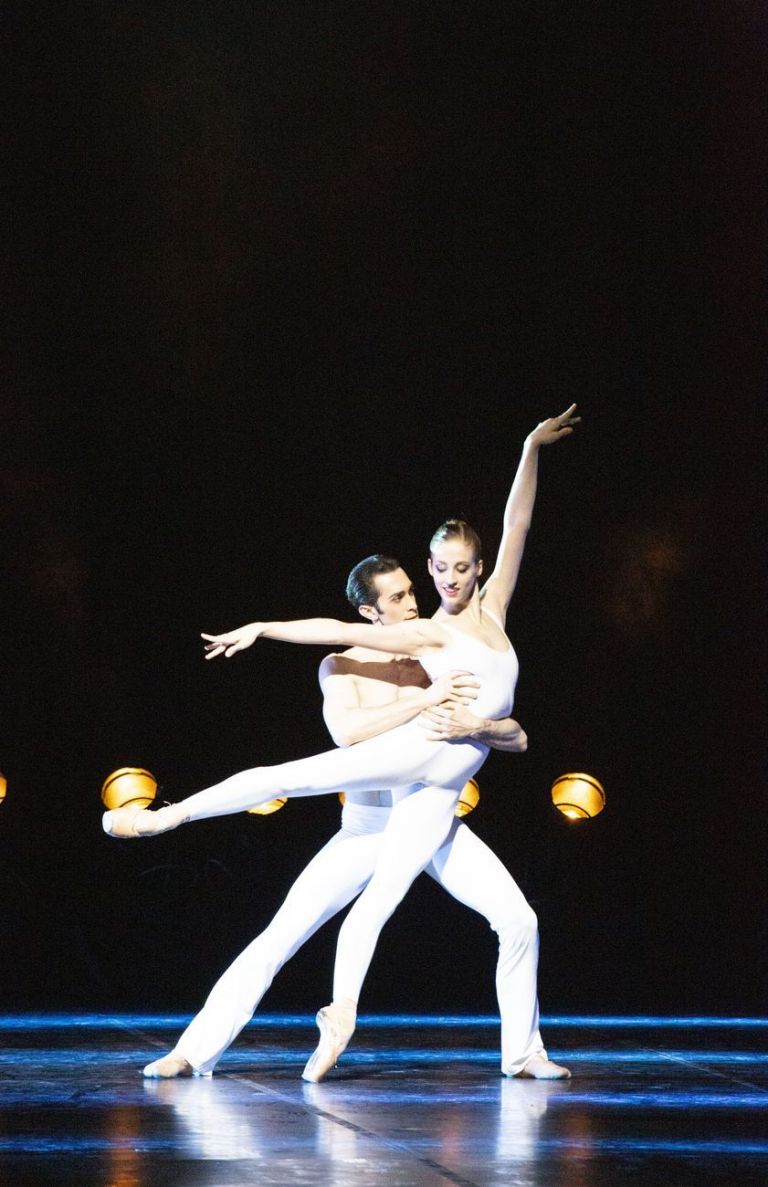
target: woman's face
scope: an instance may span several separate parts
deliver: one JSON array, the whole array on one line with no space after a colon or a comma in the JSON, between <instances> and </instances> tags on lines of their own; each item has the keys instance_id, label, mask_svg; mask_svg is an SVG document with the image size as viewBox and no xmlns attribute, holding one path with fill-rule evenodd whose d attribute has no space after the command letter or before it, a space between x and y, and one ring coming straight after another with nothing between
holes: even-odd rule
<instances>
[{"instance_id":1,"label":"woman's face","mask_svg":"<svg viewBox=\"0 0 768 1187\"><path fill-rule=\"evenodd\" d=\"M457 537L441 543L432 549L428 563L428 569L432 577L443 607L449 613L455 613L467 606L473 594L482 570L482 560L476 560L472 546Z\"/></svg>"}]
</instances>

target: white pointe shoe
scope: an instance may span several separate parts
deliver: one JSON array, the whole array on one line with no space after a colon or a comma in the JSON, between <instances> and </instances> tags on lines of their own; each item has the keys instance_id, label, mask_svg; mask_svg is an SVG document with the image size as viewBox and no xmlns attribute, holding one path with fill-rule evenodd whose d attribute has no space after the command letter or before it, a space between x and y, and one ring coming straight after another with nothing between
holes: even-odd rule
<instances>
[{"instance_id":1,"label":"white pointe shoe","mask_svg":"<svg viewBox=\"0 0 768 1187\"><path fill-rule=\"evenodd\" d=\"M559 1080L572 1078L570 1070L556 1063L541 1055L534 1055L528 1060L523 1069L515 1074L516 1078L531 1078L541 1080Z\"/></svg>"},{"instance_id":2,"label":"white pointe shoe","mask_svg":"<svg viewBox=\"0 0 768 1187\"><path fill-rule=\"evenodd\" d=\"M310 1057L302 1073L302 1079L314 1083L320 1082L331 1068L335 1066L339 1058L347 1046L355 1030L356 1014L354 1007L332 1003L319 1011L315 1019L320 1031L320 1040L316 1049Z\"/></svg>"},{"instance_id":3,"label":"white pointe shoe","mask_svg":"<svg viewBox=\"0 0 768 1187\"><path fill-rule=\"evenodd\" d=\"M178 1077L190 1077L194 1075L194 1069L185 1058L172 1051L165 1056L145 1066L142 1073L145 1078L156 1079L168 1079Z\"/></svg>"},{"instance_id":4,"label":"white pointe shoe","mask_svg":"<svg viewBox=\"0 0 768 1187\"><path fill-rule=\"evenodd\" d=\"M157 834L174 829L184 822L184 818L179 816L177 805L169 805L154 811L129 805L104 812L102 819L102 827L108 835L123 839L130 839Z\"/></svg>"}]
</instances>

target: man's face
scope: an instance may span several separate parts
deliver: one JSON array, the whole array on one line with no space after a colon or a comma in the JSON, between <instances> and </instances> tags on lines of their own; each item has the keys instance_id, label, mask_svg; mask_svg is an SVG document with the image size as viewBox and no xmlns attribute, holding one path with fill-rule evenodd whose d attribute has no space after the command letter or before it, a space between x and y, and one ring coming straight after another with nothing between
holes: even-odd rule
<instances>
[{"instance_id":1,"label":"man's face","mask_svg":"<svg viewBox=\"0 0 768 1187\"><path fill-rule=\"evenodd\" d=\"M367 608L371 611L370 620L385 625L398 624L418 617L418 608L412 583L403 569L400 568L391 572L377 575L373 580L377 595L376 604Z\"/></svg>"}]
</instances>

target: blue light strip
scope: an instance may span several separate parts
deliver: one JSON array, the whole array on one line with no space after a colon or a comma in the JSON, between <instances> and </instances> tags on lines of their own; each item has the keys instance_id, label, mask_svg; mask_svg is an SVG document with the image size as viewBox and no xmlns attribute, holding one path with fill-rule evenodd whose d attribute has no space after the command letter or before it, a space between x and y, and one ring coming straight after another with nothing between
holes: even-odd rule
<instances>
[{"instance_id":1,"label":"blue light strip","mask_svg":"<svg viewBox=\"0 0 768 1187\"><path fill-rule=\"evenodd\" d=\"M593 1137L580 1139L562 1138L549 1138L537 1143L537 1155L547 1150L561 1150L582 1151L586 1154L690 1154L711 1157L717 1155L732 1157L768 1156L768 1143L749 1139L742 1141L717 1141L675 1140L675 1138ZM729 1177L720 1181L734 1183L737 1181ZM662 1172L658 1182L668 1182Z\"/></svg>"},{"instance_id":2,"label":"blue light strip","mask_svg":"<svg viewBox=\"0 0 768 1187\"><path fill-rule=\"evenodd\" d=\"M537 1153L543 1150L563 1150L608 1153L631 1153L688 1154L702 1156L726 1155L730 1157L737 1156L768 1156L768 1142L753 1139L735 1140L717 1140L635 1139L609 1138L565 1139L545 1139L537 1144Z\"/></svg>"},{"instance_id":3,"label":"blue light strip","mask_svg":"<svg viewBox=\"0 0 768 1187\"><path fill-rule=\"evenodd\" d=\"M137 1154L174 1150L173 1140L167 1138L151 1139L144 1136L127 1138L74 1137L70 1138L37 1137L29 1136L12 1138L0 1137L0 1154L49 1154L109 1152L110 1153L124 1151Z\"/></svg>"},{"instance_id":4,"label":"blue light strip","mask_svg":"<svg viewBox=\"0 0 768 1187\"><path fill-rule=\"evenodd\" d=\"M552 1138L536 1140L536 1155L552 1150L592 1153L607 1153L686 1154L711 1157L720 1155L735 1158L768 1156L768 1142L753 1139L733 1140L694 1140L615 1138L591 1137L587 1139ZM49 1138L29 1135L16 1137L0 1137L0 1153L33 1155L114 1152L128 1151L132 1154L175 1151L177 1147L171 1138L132 1137L128 1138L96 1137ZM250 1151L239 1154L235 1148L232 1157L254 1158Z\"/></svg>"},{"instance_id":5,"label":"blue light strip","mask_svg":"<svg viewBox=\"0 0 768 1187\"><path fill-rule=\"evenodd\" d=\"M711 1090L689 1091L662 1091L640 1092L629 1090L625 1092L568 1092L567 1101L568 1107L581 1104L599 1108L687 1110L698 1109L708 1110L715 1109L759 1110L768 1109L768 1092L736 1093ZM559 1098L552 1095L547 1102L548 1106L558 1104Z\"/></svg>"},{"instance_id":6,"label":"blue light strip","mask_svg":"<svg viewBox=\"0 0 768 1187\"><path fill-rule=\"evenodd\" d=\"M69 1029L85 1029L96 1030L132 1028L150 1030L181 1029L191 1021L190 1014L132 1014L19 1013L0 1015L0 1031L23 1031ZM768 1029L768 1017L613 1015L544 1015L541 1019L542 1026L552 1028L634 1029ZM499 1028L499 1020L497 1015L379 1014L363 1015L358 1020L360 1026L383 1029L405 1027L436 1028ZM315 1014L266 1014L255 1014L252 1025L265 1028L279 1029L315 1027Z\"/></svg>"},{"instance_id":7,"label":"blue light strip","mask_svg":"<svg viewBox=\"0 0 768 1187\"><path fill-rule=\"evenodd\" d=\"M576 1027L657 1029L663 1028L736 1029L768 1029L768 1017L714 1016L667 1016L639 1015L635 1016L565 1015L542 1016L542 1025L553 1027Z\"/></svg>"}]
</instances>

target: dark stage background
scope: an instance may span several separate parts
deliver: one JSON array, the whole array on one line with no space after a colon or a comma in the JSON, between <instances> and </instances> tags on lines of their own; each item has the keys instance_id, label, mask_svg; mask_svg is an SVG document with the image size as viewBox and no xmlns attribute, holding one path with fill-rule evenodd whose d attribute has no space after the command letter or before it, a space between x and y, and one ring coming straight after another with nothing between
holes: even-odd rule
<instances>
[{"instance_id":1,"label":"dark stage background","mask_svg":"<svg viewBox=\"0 0 768 1187\"><path fill-rule=\"evenodd\" d=\"M757 1011L764 1008L765 801L759 671L765 631L756 558L759 474L766 436L754 350L759 255L753 239L766 22L757 4L330 2L199 0L75 4L62 1L4 8L5 320L8 332L2 370L2 754L10 791L0 813L3 1009L68 1006L194 1009L222 967L268 920L292 879L337 825L333 799L298 801L273 818L229 817L138 844L119 844L100 833L101 779L118 765L148 765L170 799L245 767L327 748L315 672L323 651L265 643L230 662L203 663L199 635L259 618L347 614L342 594L347 568L372 550L393 551L417 580L425 613L435 606L425 569L426 542L439 520L461 511L479 528L492 561L505 497L526 432L576 399L585 420L575 436L542 455L539 503L508 628L522 660L517 714L531 736L526 756L492 755L481 773L482 804L470 821L517 876L541 918L543 1010ZM364 995L366 1008L493 1009L494 936L423 878L385 931ZM335 924L295 958L266 999L266 1007L312 1009L328 998ZM574 768L595 773L607 786L608 810L588 826L569 827L548 804L551 779Z\"/></svg>"}]
</instances>

